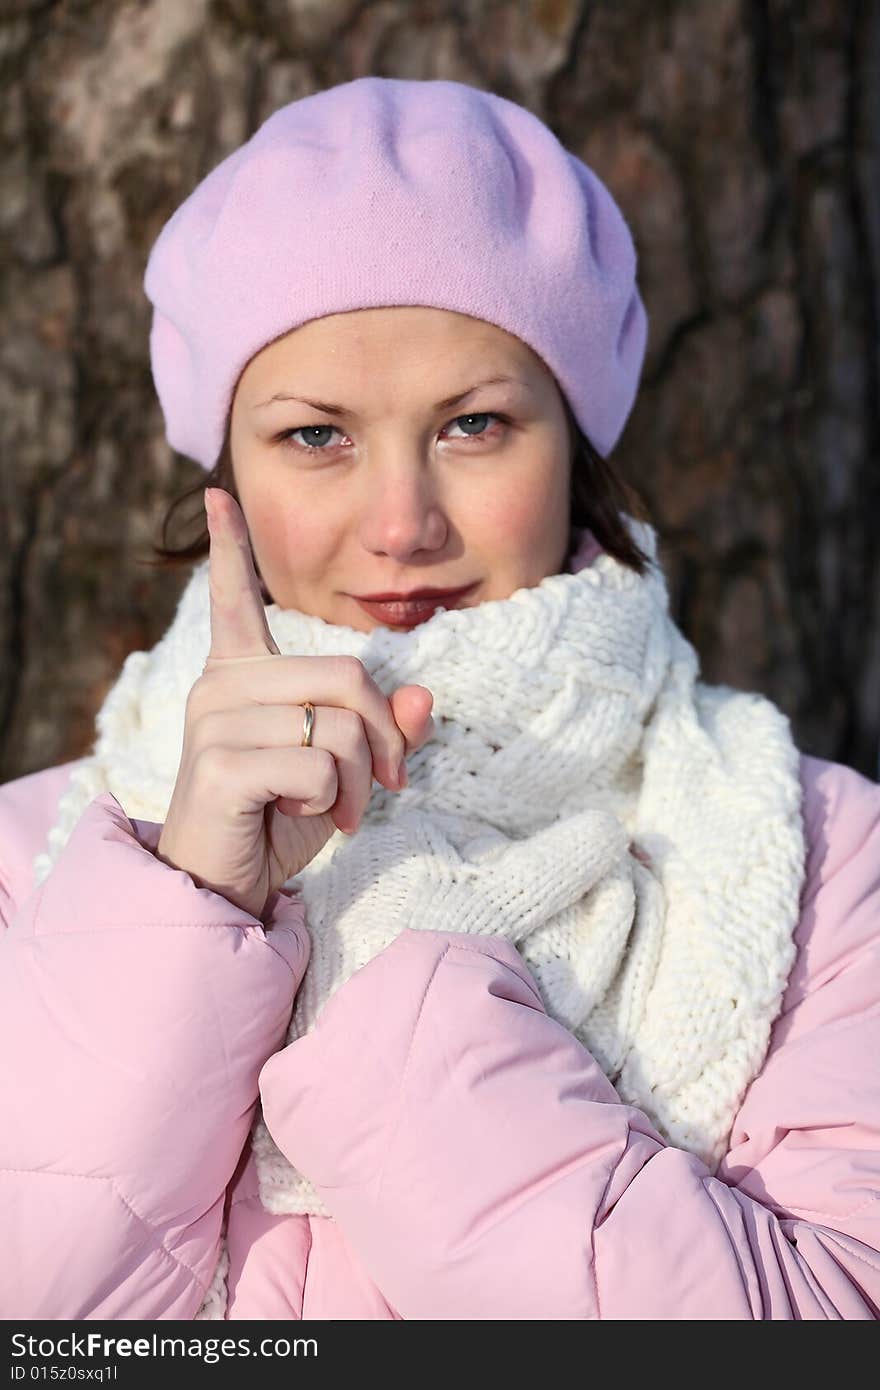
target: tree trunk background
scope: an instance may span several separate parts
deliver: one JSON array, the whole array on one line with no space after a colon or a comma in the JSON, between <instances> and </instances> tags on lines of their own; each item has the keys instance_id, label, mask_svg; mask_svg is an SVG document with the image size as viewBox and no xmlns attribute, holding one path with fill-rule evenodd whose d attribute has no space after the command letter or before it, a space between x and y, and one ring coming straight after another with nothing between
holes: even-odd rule
<instances>
[{"instance_id":1,"label":"tree trunk background","mask_svg":"<svg viewBox=\"0 0 880 1390\"><path fill-rule=\"evenodd\" d=\"M0 782L81 755L92 746L95 713L130 650L151 647L165 630L190 571L164 572L145 563L171 497L204 475L166 444L148 359L149 310L141 283L148 252L163 223L201 178L283 103L363 74L463 80L528 106L608 184L633 229L651 329L641 393L613 461L643 497L660 534L675 616L701 655L703 679L767 693L790 717L799 747L879 777L880 694L880 5L839 0L419 0L267 0L152 0L148 3L7 0L0 25L2 180L2 321L0 325Z\"/></svg>"}]
</instances>

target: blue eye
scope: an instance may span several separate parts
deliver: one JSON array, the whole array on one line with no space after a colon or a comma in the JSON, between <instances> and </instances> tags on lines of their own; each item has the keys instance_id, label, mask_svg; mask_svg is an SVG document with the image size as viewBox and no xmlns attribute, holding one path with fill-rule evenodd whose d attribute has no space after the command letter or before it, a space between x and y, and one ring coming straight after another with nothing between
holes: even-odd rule
<instances>
[{"instance_id":1,"label":"blue eye","mask_svg":"<svg viewBox=\"0 0 880 1390\"><path fill-rule=\"evenodd\" d=\"M285 431L278 437L281 442L294 435L301 434L305 437L306 442L298 446L323 452L328 439L315 437L333 433L335 428L328 425L311 425Z\"/></svg>"},{"instance_id":2,"label":"blue eye","mask_svg":"<svg viewBox=\"0 0 880 1390\"><path fill-rule=\"evenodd\" d=\"M463 422L470 424L474 422L485 422L494 418L501 418L493 416L488 413L480 413L478 414L471 414L457 417L452 423L456 425L460 425L464 428ZM477 437L486 432L485 427L481 430L477 429L471 433L466 430L466 433L470 433L470 437Z\"/></svg>"},{"instance_id":3,"label":"blue eye","mask_svg":"<svg viewBox=\"0 0 880 1390\"><path fill-rule=\"evenodd\" d=\"M303 452L332 452L328 447L331 435L341 433L336 428L327 424L320 424L287 429L276 436L276 442ZM463 415L456 418L450 423L463 429L464 434L451 437L458 440L465 438L479 440L489 437L494 437L494 432L486 428L486 423L494 420L503 426L509 423L508 417L495 413L482 412ZM301 441L294 437L301 436ZM447 426L445 432L451 427Z\"/></svg>"}]
</instances>

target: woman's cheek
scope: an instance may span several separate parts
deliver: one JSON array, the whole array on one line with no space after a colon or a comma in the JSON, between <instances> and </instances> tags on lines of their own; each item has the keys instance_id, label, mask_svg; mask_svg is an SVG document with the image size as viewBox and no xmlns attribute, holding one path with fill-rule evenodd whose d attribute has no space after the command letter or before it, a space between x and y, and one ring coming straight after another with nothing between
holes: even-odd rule
<instances>
[{"instance_id":1,"label":"woman's cheek","mask_svg":"<svg viewBox=\"0 0 880 1390\"><path fill-rule=\"evenodd\" d=\"M509 549L512 541L521 554L541 554L549 548L555 550L555 541L550 532L567 527L568 495L568 481L555 466L536 466L532 465L504 488L494 487L486 503L484 517L503 541L505 549Z\"/></svg>"},{"instance_id":2,"label":"woman's cheek","mask_svg":"<svg viewBox=\"0 0 880 1390\"><path fill-rule=\"evenodd\" d=\"M252 498L249 505L242 499L248 523L253 550L263 577L278 602L283 602L285 593L303 576L320 566L320 556L316 553L327 540L326 517L322 526L320 518L307 506L279 504L278 498Z\"/></svg>"}]
</instances>

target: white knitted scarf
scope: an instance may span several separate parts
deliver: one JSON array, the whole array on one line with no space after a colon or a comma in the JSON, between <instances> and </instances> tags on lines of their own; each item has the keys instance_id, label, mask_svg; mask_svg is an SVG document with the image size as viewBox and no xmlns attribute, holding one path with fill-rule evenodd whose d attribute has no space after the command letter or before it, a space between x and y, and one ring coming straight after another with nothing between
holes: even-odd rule
<instances>
[{"instance_id":1,"label":"white knitted scarf","mask_svg":"<svg viewBox=\"0 0 880 1390\"><path fill-rule=\"evenodd\" d=\"M281 654L354 654L387 695L403 683L425 684L433 693L436 736L409 760L410 786L396 794L376 785L359 831L350 838L338 832L290 886L303 892L312 956L294 1005L288 1041L310 1031L327 997L406 928L498 934L515 944L534 976L549 1014L582 1040L625 1102L642 1109L666 1140L717 1167L743 1093L762 1064L793 960L805 857L798 755L786 716L765 697L699 682L697 654L672 620L653 527L627 516L626 525L652 561L643 577L607 554L503 598L460 610L443 610L407 633L382 627L366 633L270 604L266 616ZM74 769L34 876L41 883L92 797L109 789L130 817L163 822L180 762L186 696L202 670L210 645L208 562L195 568L168 631L151 651L131 653L98 714L94 752ZM328 1213L309 1182L281 1155L259 1112L251 1134L263 1205L272 1212ZM223 1316L216 1290L213 1309L198 1316Z\"/></svg>"}]
</instances>

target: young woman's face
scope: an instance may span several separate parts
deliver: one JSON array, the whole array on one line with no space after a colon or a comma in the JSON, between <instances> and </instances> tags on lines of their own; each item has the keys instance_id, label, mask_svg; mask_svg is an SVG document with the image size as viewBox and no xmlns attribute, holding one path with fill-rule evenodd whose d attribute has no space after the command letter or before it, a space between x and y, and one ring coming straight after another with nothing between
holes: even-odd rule
<instances>
[{"instance_id":1,"label":"young woman's face","mask_svg":"<svg viewBox=\"0 0 880 1390\"><path fill-rule=\"evenodd\" d=\"M569 539L571 438L562 396L545 363L520 340L484 321L440 309L407 306L361 310L312 320L264 349L249 362L238 383L231 417L230 446L235 480L261 575L274 603L366 632L380 625L408 629L431 616L432 606L362 607L358 597L467 588L461 596L435 597L433 606L466 607L510 595L564 569Z\"/></svg>"}]
</instances>

